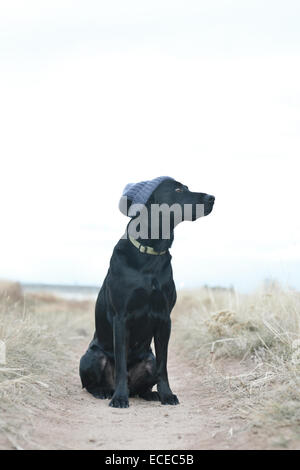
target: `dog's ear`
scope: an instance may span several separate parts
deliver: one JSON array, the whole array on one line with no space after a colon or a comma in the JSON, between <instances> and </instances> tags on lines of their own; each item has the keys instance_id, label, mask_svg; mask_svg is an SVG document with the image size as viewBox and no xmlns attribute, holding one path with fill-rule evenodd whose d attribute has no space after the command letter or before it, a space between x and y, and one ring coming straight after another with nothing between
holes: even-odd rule
<instances>
[{"instance_id":1,"label":"dog's ear","mask_svg":"<svg viewBox=\"0 0 300 470\"><path fill-rule=\"evenodd\" d=\"M154 191L149 198L147 202L147 206L148 205L148 203L150 208L151 204L155 204L156 202L155 191Z\"/></svg>"},{"instance_id":2,"label":"dog's ear","mask_svg":"<svg viewBox=\"0 0 300 470\"><path fill-rule=\"evenodd\" d=\"M147 209L149 214L151 213L151 206L152 204L156 204L155 191L153 192L155 193L152 193L148 200L146 204Z\"/></svg>"},{"instance_id":3,"label":"dog's ear","mask_svg":"<svg viewBox=\"0 0 300 470\"><path fill-rule=\"evenodd\" d=\"M119 209L121 212L122 213L127 216L130 217L129 212L129 210L132 204L132 200L126 196L122 196L120 199L119 204Z\"/></svg>"}]
</instances>

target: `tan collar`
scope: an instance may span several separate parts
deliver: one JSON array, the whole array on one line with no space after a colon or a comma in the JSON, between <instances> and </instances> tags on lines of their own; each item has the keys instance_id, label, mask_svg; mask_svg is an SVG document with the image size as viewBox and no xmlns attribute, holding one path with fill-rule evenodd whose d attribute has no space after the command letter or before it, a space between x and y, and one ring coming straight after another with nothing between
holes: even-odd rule
<instances>
[{"instance_id":1,"label":"tan collar","mask_svg":"<svg viewBox=\"0 0 300 470\"><path fill-rule=\"evenodd\" d=\"M167 251L167 250L159 252L155 251L152 247L143 245L131 236L129 234L129 238L132 244L142 253L144 253L154 255L162 255L168 252Z\"/></svg>"}]
</instances>

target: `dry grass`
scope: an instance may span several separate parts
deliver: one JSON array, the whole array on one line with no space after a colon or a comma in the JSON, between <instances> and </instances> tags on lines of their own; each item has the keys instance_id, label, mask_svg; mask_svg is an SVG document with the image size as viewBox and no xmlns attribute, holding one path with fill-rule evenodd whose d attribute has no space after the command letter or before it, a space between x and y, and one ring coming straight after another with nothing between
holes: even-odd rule
<instances>
[{"instance_id":1,"label":"dry grass","mask_svg":"<svg viewBox=\"0 0 300 470\"><path fill-rule=\"evenodd\" d=\"M198 366L206 364L209 378L219 387L231 395L233 413L244 419L253 432L261 432L267 446L299 447L300 438L300 292L281 288L277 283L269 282L256 292L250 295L239 295L232 290L204 289L181 292L174 311L174 328L177 341Z\"/></svg>"},{"instance_id":2,"label":"dry grass","mask_svg":"<svg viewBox=\"0 0 300 470\"><path fill-rule=\"evenodd\" d=\"M6 344L6 364L0 364L0 435L6 435L13 445L19 435L26 439L22 432L22 425L29 420L32 412L45 409L56 397L67 395L68 390L65 378L68 371L68 357L72 352L72 348L77 337L91 335L93 318L92 311L94 307L93 303L86 301L66 301L47 294L24 295L19 283L10 283L1 281L0 286L0 340ZM91 331L85 331L88 325Z\"/></svg>"}]
</instances>

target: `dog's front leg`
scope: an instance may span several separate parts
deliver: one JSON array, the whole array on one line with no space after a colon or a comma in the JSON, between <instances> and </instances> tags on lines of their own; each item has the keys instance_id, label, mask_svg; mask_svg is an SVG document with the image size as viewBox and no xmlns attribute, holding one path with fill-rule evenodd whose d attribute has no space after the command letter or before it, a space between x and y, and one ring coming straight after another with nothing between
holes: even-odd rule
<instances>
[{"instance_id":1,"label":"dog's front leg","mask_svg":"<svg viewBox=\"0 0 300 470\"><path fill-rule=\"evenodd\" d=\"M129 406L128 399L127 371L126 348L126 330L125 319L115 314L113 322L114 353L115 359L115 391L109 405L110 406L118 408L126 408Z\"/></svg>"},{"instance_id":2,"label":"dog's front leg","mask_svg":"<svg viewBox=\"0 0 300 470\"><path fill-rule=\"evenodd\" d=\"M179 404L177 396L173 394L170 388L168 379L167 364L168 344L170 335L171 327L171 322L169 319L167 322L163 321L159 326L154 336L155 350L156 354L157 372L158 381L157 382L157 388L161 403L164 404L175 405Z\"/></svg>"}]
</instances>

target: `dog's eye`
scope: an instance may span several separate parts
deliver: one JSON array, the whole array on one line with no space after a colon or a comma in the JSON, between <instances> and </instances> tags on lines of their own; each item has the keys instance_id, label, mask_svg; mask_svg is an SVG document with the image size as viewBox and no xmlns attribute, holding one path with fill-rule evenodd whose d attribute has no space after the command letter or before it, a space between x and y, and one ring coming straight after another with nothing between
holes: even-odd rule
<instances>
[{"instance_id":1,"label":"dog's eye","mask_svg":"<svg viewBox=\"0 0 300 470\"><path fill-rule=\"evenodd\" d=\"M177 192L183 192L183 189L179 187L174 190Z\"/></svg>"}]
</instances>

